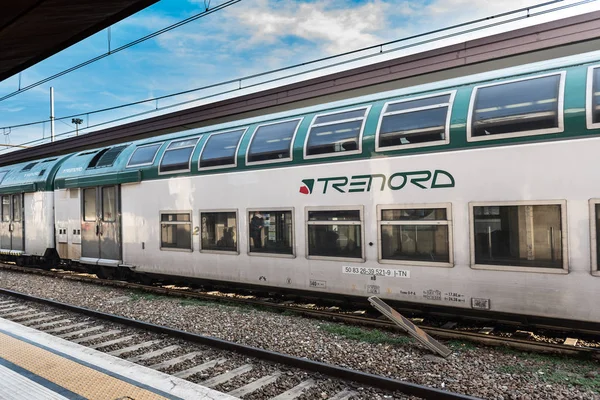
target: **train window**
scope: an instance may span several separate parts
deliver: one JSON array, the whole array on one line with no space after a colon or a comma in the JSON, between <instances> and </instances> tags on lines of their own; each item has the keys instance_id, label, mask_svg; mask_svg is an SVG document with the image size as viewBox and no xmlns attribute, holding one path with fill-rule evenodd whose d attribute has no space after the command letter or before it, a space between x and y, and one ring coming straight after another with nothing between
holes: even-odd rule
<instances>
[{"instance_id":1,"label":"train window","mask_svg":"<svg viewBox=\"0 0 600 400\"><path fill-rule=\"evenodd\" d=\"M214 251L237 252L237 211L216 211L214 212L200 212L201 228L201 251Z\"/></svg>"},{"instance_id":2,"label":"train window","mask_svg":"<svg viewBox=\"0 0 600 400\"><path fill-rule=\"evenodd\" d=\"M128 145L123 145L121 146L116 146L111 148L102 155L97 162L95 166L97 168L101 167L105 167L112 166L118 157L121 153Z\"/></svg>"},{"instance_id":3,"label":"train window","mask_svg":"<svg viewBox=\"0 0 600 400\"><path fill-rule=\"evenodd\" d=\"M541 268L554 269L566 269L566 242L563 230L565 226L564 202L522 202L515 204L472 204L472 262L476 267L489 266L501 266L513 270L537 270Z\"/></svg>"},{"instance_id":4,"label":"train window","mask_svg":"<svg viewBox=\"0 0 600 400\"><path fill-rule=\"evenodd\" d=\"M309 258L318 257L329 257L354 260L363 258L362 233L362 209L323 209L313 210L307 209L307 255Z\"/></svg>"},{"instance_id":5,"label":"train window","mask_svg":"<svg viewBox=\"0 0 600 400\"><path fill-rule=\"evenodd\" d=\"M249 228L249 235L250 239L249 248L250 253L273 254L282 254L293 255L293 214L291 210L252 210L248 212Z\"/></svg>"},{"instance_id":6,"label":"train window","mask_svg":"<svg viewBox=\"0 0 600 400\"><path fill-rule=\"evenodd\" d=\"M8 172L9 171L2 171L4 172L0 172L0 183L1 183Z\"/></svg>"},{"instance_id":7,"label":"train window","mask_svg":"<svg viewBox=\"0 0 600 400\"><path fill-rule=\"evenodd\" d=\"M377 131L376 146L376 151L389 150L394 150L422 146L436 145L449 143L450 111L454 92L450 93L421 98L405 100L398 102L386 103L380 118L379 126Z\"/></svg>"},{"instance_id":8,"label":"train window","mask_svg":"<svg viewBox=\"0 0 600 400\"><path fill-rule=\"evenodd\" d=\"M550 75L476 87L473 92L469 114L468 133L468 140L472 141L563 132L563 105L564 80L565 72Z\"/></svg>"},{"instance_id":9,"label":"train window","mask_svg":"<svg viewBox=\"0 0 600 400\"><path fill-rule=\"evenodd\" d=\"M589 67L588 70L587 85L586 120L588 129L595 129L600 128L600 67Z\"/></svg>"},{"instance_id":10,"label":"train window","mask_svg":"<svg viewBox=\"0 0 600 400\"><path fill-rule=\"evenodd\" d=\"M312 123L307 136L305 146L305 158L313 158L333 155L355 154L361 153L361 140L365 117L368 113L368 107L358 109L316 116Z\"/></svg>"},{"instance_id":11,"label":"train window","mask_svg":"<svg viewBox=\"0 0 600 400\"><path fill-rule=\"evenodd\" d=\"M380 242L380 262L404 263L441 266L451 266L452 261L452 245L451 212L450 205L442 205L412 206L378 206Z\"/></svg>"},{"instance_id":12,"label":"train window","mask_svg":"<svg viewBox=\"0 0 600 400\"><path fill-rule=\"evenodd\" d=\"M191 212L170 212L161 212L160 216L161 220L161 250L182 250L191 251L192 249Z\"/></svg>"},{"instance_id":13,"label":"train window","mask_svg":"<svg viewBox=\"0 0 600 400\"><path fill-rule=\"evenodd\" d=\"M294 120L259 126L256 130L251 140L247 154L247 163L272 162L291 160L291 147L298 127L300 123L301 119Z\"/></svg>"},{"instance_id":14,"label":"train window","mask_svg":"<svg viewBox=\"0 0 600 400\"><path fill-rule=\"evenodd\" d=\"M20 195L14 195L12 196L13 200L13 222L19 222L21 221L22 209L22 196Z\"/></svg>"},{"instance_id":15,"label":"train window","mask_svg":"<svg viewBox=\"0 0 600 400\"><path fill-rule=\"evenodd\" d=\"M38 162L31 162L33 163L29 163L20 171L28 171L32 169Z\"/></svg>"},{"instance_id":16,"label":"train window","mask_svg":"<svg viewBox=\"0 0 600 400\"><path fill-rule=\"evenodd\" d=\"M162 157L159 168L159 173L163 173L186 172L191 170L191 157L194 149L198 141L198 137L194 138L174 141L169 144Z\"/></svg>"},{"instance_id":17,"label":"train window","mask_svg":"<svg viewBox=\"0 0 600 400\"><path fill-rule=\"evenodd\" d=\"M235 166L237 164L236 159L237 150L241 138L246 129L246 128L232 131L219 133L213 133L206 142L202 150L199 163L200 168L231 166Z\"/></svg>"},{"instance_id":18,"label":"train window","mask_svg":"<svg viewBox=\"0 0 600 400\"><path fill-rule=\"evenodd\" d=\"M5 222L9 222L10 220L10 196L2 196L2 221Z\"/></svg>"},{"instance_id":19,"label":"train window","mask_svg":"<svg viewBox=\"0 0 600 400\"><path fill-rule=\"evenodd\" d=\"M96 188L83 189L84 201L84 221L96 221L97 214L96 213Z\"/></svg>"},{"instance_id":20,"label":"train window","mask_svg":"<svg viewBox=\"0 0 600 400\"><path fill-rule=\"evenodd\" d=\"M131 156L127 163L127 167L136 167L141 166L152 165L159 150L163 143L156 143L137 147Z\"/></svg>"}]
</instances>

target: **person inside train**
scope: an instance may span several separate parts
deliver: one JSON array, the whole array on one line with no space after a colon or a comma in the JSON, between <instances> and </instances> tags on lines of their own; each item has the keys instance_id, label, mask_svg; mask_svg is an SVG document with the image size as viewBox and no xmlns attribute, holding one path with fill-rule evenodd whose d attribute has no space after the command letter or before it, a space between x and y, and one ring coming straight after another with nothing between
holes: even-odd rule
<instances>
[{"instance_id":1,"label":"person inside train","mask_svg":"<svg viewBox=\"0 0 600 400\"><path fill-rule=\"evenodd\" d=\"M264 226L264 220L258 212L254 212L254 214L250 222L250 234L253 241L254 249L262 249L262 230Z\"/></svg>"}]
</instances>

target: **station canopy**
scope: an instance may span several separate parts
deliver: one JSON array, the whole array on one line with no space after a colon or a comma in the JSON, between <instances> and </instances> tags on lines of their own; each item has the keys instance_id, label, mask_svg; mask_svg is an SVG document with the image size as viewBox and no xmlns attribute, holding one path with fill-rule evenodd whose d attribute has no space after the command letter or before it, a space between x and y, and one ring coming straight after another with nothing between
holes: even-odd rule
<instances>
[{"instance_id":1,"label":"station canopy","mask_svg":"<svg viewBox=\"0 0 600 400\"><path fill-rule=\"evenodd\" d=\"M2 9L0 13L0 82L90 36L135 13L158 1L158 0L21 0L3 2Z\"/></svg>"}]
</instances>

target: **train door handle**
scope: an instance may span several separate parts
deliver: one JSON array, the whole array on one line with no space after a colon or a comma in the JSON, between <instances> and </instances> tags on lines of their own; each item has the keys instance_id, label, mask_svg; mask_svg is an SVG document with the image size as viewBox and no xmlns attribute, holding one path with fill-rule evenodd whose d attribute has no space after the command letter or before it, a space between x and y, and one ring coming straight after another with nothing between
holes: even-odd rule
<instances>
[{"instance_id":1,"label":"train door handle","mask_svg":"<svg viewBox=\"0 0 600 400\"><path fill-rule=\"evenodd\" d=\"M100 228L99 224L96 224L96 236L98 236L100 231Z\"/></svg>"},{"instance_id":2,"label":"train door handle","mask_svg":"<svg viewBox=\"0 0 600 400\"><path fill-rule=\"evenodd\" d=\"M14 228L14 224L13 223L9 223L9 232L13 232Z\"/></svg>"}]
</instances>

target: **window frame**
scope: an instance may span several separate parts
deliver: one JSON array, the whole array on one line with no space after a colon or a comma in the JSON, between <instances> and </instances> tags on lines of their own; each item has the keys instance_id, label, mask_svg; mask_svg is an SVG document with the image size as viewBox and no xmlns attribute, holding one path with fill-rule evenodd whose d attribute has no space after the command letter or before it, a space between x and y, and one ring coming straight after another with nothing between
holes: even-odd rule
<instances>
[{"instance_id":1,"label":"window frame","mask_svg":"<svg viewBox=\"0 0 600 400\"><path fill-rule=\"evenodd\" d=\"M293 161L293 155L295 138L304 119L304 117L299 117L286 120L283 120L275 122L264 123L257 126L254 130L250 138L250 140L246 148L245 157L245 165L253 165L270 164L284 162L289 161ZM295 129L292 137L290 143L289 152L290 150L290 156L287 158L269 160L259 161L248 161L249 153L250 149L256 134L261 127L279 124L282 123L290 122L293 121L299 121Z\"/></svg>"},{"instance_id":2,"label":"window frame","mask_svg":"<svg viewBox=\"0 0 600 400\"><path fill-rule=\"evenodd\" d=\"M222 254L231 255L240 255L240 241L239 228L240 222L238 209L199 209L199 230L198 234L199 238L199 252L202 253ZM224 250L220 250L202 249L202 213L228 213L231 212L235 212L236 216L236 251Z\"/></svg>"},{"instance_id":3,"label":"window frame","mask_svg":"<svg viewBox=\"0 0 600 400\"><path fill-rule=\"evenodd\" d=\"M180 173L191 172L192 160L197 146L202 136L198 136L187 138L183 138L175 139L171 140L163 152L159 161L157 168L158 175L168 175L176 173ZM174 143L190 140L195 140L193 139L197 140L193 146L192 145L181 147L178 149L191 147L193 148L189 158L188 165L187 169L176 170L163 172L161 170L161 166L165 155L169 150L169 146Z\"/></svg>"},{"instance_id":4,"label":"window frame","mask_svg":"<svg viewBox=\"0 0 600 400\"><path fill-rule=\"evenodd\" d=\"M595 206L600 204L600 198L592 198L589 200L590 238L590 262L591 260L590 271L592 276L600 276L600 269L598 265L597 251L596 234L596 223Z\"/></svg>"},{"instance_id":5,"label":"window frame","mask_svg":"<svg viewBox=\"0 0 600 400\"><path fill-rule=\"evenodd\" d=\"M339 206L309 206L305 207L305 216L304 220L305 236L305 258L311 260L315 260L366 263L366 250L364 246L365 242L364 205L341 205ZM312 255L309 254L309 225L336 225L341 225L359 225L361 228L361 258L339 257L335 257ZM309 211L359 211L360 220L359 221L309 221Z\"/></svg>"},{"instance_id":6,"label":"window frame","mask_svg":"<svg viewBox=\"0 0 600 400\"><path fill-rule=\"evenodd\" d=\"M396 100L387 101L384 105L380 113L375 136L375 152L383 152L406 149L442 145L448 145L450 142L450 130L451 116L455 98L456 90L451 90L438 93L419 96ZM447 104L448 109L448 113L446 117L444 139L431 142L410 144L406 145L386 146L380 146L380 133L381 125L385 116L403 114L413 112L446 107ZM448 102L430 106L418 107L406 110L392 112L386 113L385 111L389 105L393 105L412 101L443 96L446 95L450 95Z\"/></svg>"},{"instance_id":7,"label":"window frame","mask_svg":"<svg viewBox=\"0 0 600 400\"><path fill-rule=\"evenodd\" d=\"M469 202L469 230L470 252L470 269L490 270L520 272L558 274L569 274L568 241L567 210L567 200L526 200L524 201L493 201ZM534 267L504 266L500 265L476 264L475 262L474 207L487 206L542 206L545 205L556 205L560 206L561 218L561 239L563 264L562 268Z\"/></svg>"},{"instance_id":8,"label":"window frame","mask_svg":"<svg viewBox=\"0 0 600 400\"><path fill-rule=\"evenodd\" d=\"M164 142L159 142L153 143L137 146L136 147L129 157L128 162L127 160L126 168L132 168L144 166L148 166L153 165L156 160L156 158L161 149L165 142L163 141ZM130 162L133 156L137 150L138 149L157 145L158 144L159 146L153 157L152 161L148 163L130 164ZM162 162L162 157L161 160Z\"/></svg>"},{"instance_id":9,"label":"window frame","mask_svg":"<svg viewBox=\"0 0 600 400\"><path fill-rule=\"evenodd\" d=\"M377 222L378 262L381 264L390 264L435 267L450 268L454 268L453 233L452 203L409 203L405 204L377 204ZM449 262L418 261L382 259L382 237L381 228L385 225L443 225L448 226L448 236L449 258ZM442 208L446 210L446 220L417 220L395 221L382 221L382 211L396 209L439 209Z\"/></svg>"},{"instance_id":10,"label":"window frame","mask_svg":"<svg viewBox=\"0 0 600 400\"><path fill-rule=\"evenodd\" d=\"M159 221L161 232L159 235L159 249L162 251L169 251L186 252L190 253L193 252L194 245L193 240L193 210L163 210L159 212ZM175 225L184 224L190 224L190 249L167 247L162 247L162 228L163 224L177 224ZM188 214L190 218L190 221L162 221L162 214Z\"/></svg>"},{"instance_id":11,"label":"window frame","mask_svg":"<svg viewBox=\"0 0 600 400\"><path fill-rule=\"evenodd\" d=\"M471 93L466 124L467 142L476 142L492 140L499 140L511 138L534 136L540 135L560 133L564 132L564 98L566 75L566 71L560 71L514 79L507 80L474 86ZM472 136L472 129L475 100L477 96L477 91L482 88L498 86L505 84L518 82L537 79L556 75L560 75L557 104L557 111L558 127L545 129L524 131L506 133L483 136Z\"/></svg>"},{"instance_id":12,"label":"window frame","mask_svg":"<svg viewBox=\"0 0 600 400\"><path fill-rule=\"evenodd\" d=\"M586 103L585 107L586 117L586 128L589 130L596 129L600 129L600 122L596 123L593 122L593 69L600 69L600 64L597 65L589 66L587 70L586 83Z\"/></svg>"},{"instance_id":13,"label":"window frame","mask_svg":"<svg viewBox=\"0 0 600 400\"><path fill-rule=\"evenodd\" d=\"M242 128L227 129L222 131L214 132L210 133L204 141L198 157L198 161L197 165L198 167L198 171L202 171L219 169L223 169L234 168L238 166L238 160L239 150L244 137L247 132L249 127L247 126ZM239 130L243 130L243 131L237 144L234 154L234 162L233 164L205 167L200 166L202 155L210 139L213 135L217 135L234 132ZM238 247L238 254L239 252L239 245Z\"/></svg>"},{"instance_id":14,"label":"window frame","mask_svg":"<svg viewBox=\"0 0 600 400\"><path fill-rule=\"evenodd\" d=\"M249 233L250 223L249 213L253 212L278 211L282 211L291 212L292 228L291 244L292 250L292 254L267 253L263 252L251 252L251 239L248 235L247 246L247 254L250 256L259 256L281 258L296 258L296 242L295 215L295 211L294 207L260 207L256 208L250 207L246 208L247 228L247 233Z\"/></svg>"},{"instance_id":15,"label":"window frame","mask_svg":"<svg viewBox=\"0 0 600 400\"><path fill-rule=\"evenodd\" d=\"M306 133L303 148L303 159L314 159L362 154L362 145L364 130L372 106L370 103L369 105L353 107L353 108L332 111L328 111L320 113L319 112L315 113ZM307 147L311 131L313 127L325 126L348 122L359 121L357 120L362 120L361 128L357 139L358 141L358 146L357 150L309 155L307 153ZM315 124L317 118L325 116L354 111L364 109L365 111L364 117L360 118L355 118L320 124Z\"/></svg>"}]
</instances>

